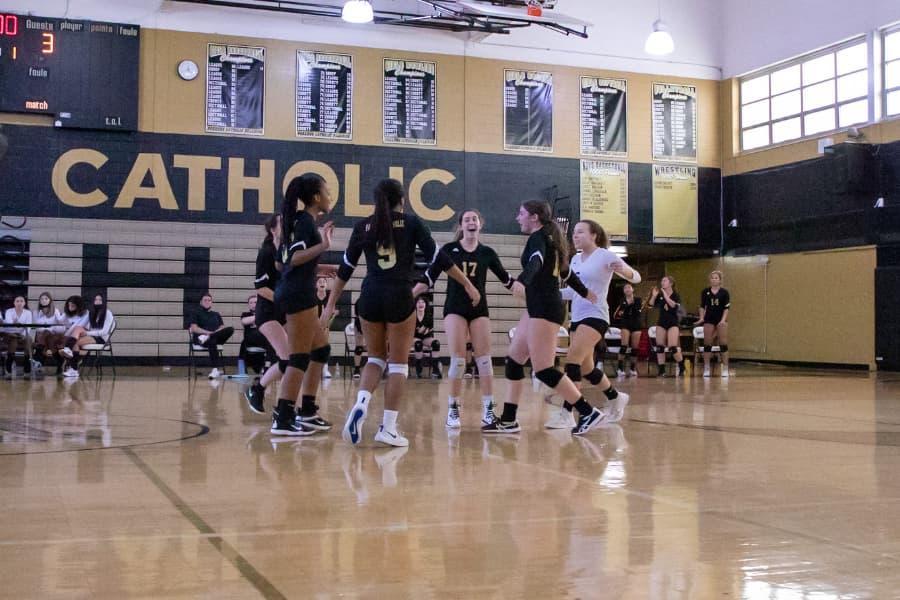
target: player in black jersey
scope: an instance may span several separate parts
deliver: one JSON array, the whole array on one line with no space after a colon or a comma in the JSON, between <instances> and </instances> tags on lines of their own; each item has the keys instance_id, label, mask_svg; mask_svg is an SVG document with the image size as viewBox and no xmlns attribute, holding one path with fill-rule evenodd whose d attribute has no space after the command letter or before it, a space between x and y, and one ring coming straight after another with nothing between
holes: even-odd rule
<instances>
[{"instance_id":1,"label":"player in black jersey","mask_svg":"<svg viewBox=\"0 0 900 600\"><path fill-rule=\"evenodd\" d=\"M482 395L482 425L489 425L495 421L492 385L491 326L486 298L486 283L488 270L492 272L508 290L514 281L502 265L494 249L480 243L479 235L484 225L483 217L476 209L466 209L459 215L456 239L442 248L481 294L481 302L474 307L463 288L454 280L448 280L447 295L443 312L451 359L448 374L450 381L450 392L448 403L447 427L453 429L460 428L460 397L466 366L467 339L471 341L479 376L479 382ZM432 272L430 276L432 280L436 279L436 273Z\"/></svg>"},{"instance_id":2,"label":"player in black jersey","mask_svg":"<svg viewBox=\"0 0 900 600\"><path fill-rule=\"evenodd\" d=\"M643 306L641 298L634 296L634 289L631 283L626 283L623 287L624 296L613 316L615 326L619 327L621 331L621 340L620 353L618 361L617 375L622 376L637 377L636 364L642 329L642 312ZM625 364L626 356L630 356L630 364Z\"/></svg>"},{"instance_id":3,"label":"player in black jersey","mask_svg":"<svg viewBox=\"0 0 900 600\"><path fill-rule=\"evenodd\" d=\"M710 287L704 289L701 294L700 316L695 325L703 325L704 331L704 347L707 351L703 352L704 364L703 377L710 377L710 354L708 350L716 341L720 349L721 369L721 377L725 378L729 377L728 343L728 315L730 307L730 295L727 289L721 287L723 276L721 271L715 270L710 273L709 278Z\"/></svg>"},{"instance_id":4,"label":"player in black jersey","mask_svg":"<svg viewBox=\"0 0 900 600\"><path fill-rule=\"evenodd\" d=\"M569 245L558 225L552 218L549 204L530 200L520 206L517 217L521 231L529 235L521 260L523 271L511 288L514 294L526 299L526 312L522 315L510 344L506 361L506 376L510 383L510 395L505 403L500 419L481 428L484 433L515 433L521 430L516 417L524 376L524 364L530 357L536 378L577 409L581 417L572 433L581 435L605 420L606 415L586 402L581 393L569 377L554 368L555 351L558 332L565 319L565 308L559 287L561 279L579 295L593 302L599 301L595 293L590 292L569 268Z\"/></svg>"},{"instance_id":5,"label":"player in black jersey","mask_svg":"<svg viewBox=\"0 0 900 600\"><path fill-rule=\"evenodd\" d=\"M322 323L326 322L334 312L336 299L340 297L361 256L365 253L367 268L357 308L365 336L369 358L364 369L356 402L349 413L343 431L343 438L353 444L359 442L371 397L386 366L389 374L385 392L385 406L383 422L374 441L396 446L408 446L408 440L397 431L396 422L408 371L407 356L412 343L415 323L413 285L416 246L420 248L431 263L439 262L452 278L463 284L475 304L480 301L480 294L445 254L439 252L430 232L417 216L403 212L405 192L402 183L393 179L384 179L375 187L375 214L358 222L353 229L330 300L321 317Z\"/></svg>"},{"instance_id":6,"label":"player in black jersey","mask_svg":"<svg viewBox=\"0 0 900 600\"><path fill-rule=\"evenodd\" d=\"M325 328L319 326L315 284L319 257L330 248L334 226L330 221L319 230L316 225L316 217L328 212L331 206L330 190L322 177L314 174L307 174L293 179L288 186L282 206L282 236L281 251L278 261L281 265L281 277L275 291L274 299L287 315L286 331L288 336L289 356L287 366L278 389L278 402L273 415L272 433L278 435L308 435L314 432L330 429L330 424L318 415L315 399L322 368L331 353ZM294 409L298 392L303 398L299 413Z\"/></svg>"},{"instance_id":7,"label":"player in black jersey","mask_svg":"<svg viewBox=\"0 0 900 600\"><path fill-rule=\"evenodd\" d=\"M283 313L274 301L274 291L280 278L280 273L276 267L276 259L281 241L281 214L270 216L265 225L266 235L258 252L256 263L256 274L254 282L257 293L257 302L255 321L258 331L263 334L276 354L277 362L267 369L261 378L256 378L251 386L243 393L251 410L259 414L264 414L264 400L266 389L271 383L280 379L287 365L289 355L288 338L284 328L285 318Z\"/></svg>"},{"instance_id":8,"label":"player in black jersey","mask_svg":"<svg viewBox=\"0 0 900 600\"><path fill-rule=\"evenodd\" d=\"M659 315L656 330L656 337L658 372L659 377L665 376L665 363L667 354L672 354L677 366L677 375L683 375L685 368L683 355L679 344L680 332L679 308L681 304L680 296L675 289L675 279L670 276L664 276L660 281L660 288L653 286L649 306L659 308Z\"/></svg>"}]
</instances>

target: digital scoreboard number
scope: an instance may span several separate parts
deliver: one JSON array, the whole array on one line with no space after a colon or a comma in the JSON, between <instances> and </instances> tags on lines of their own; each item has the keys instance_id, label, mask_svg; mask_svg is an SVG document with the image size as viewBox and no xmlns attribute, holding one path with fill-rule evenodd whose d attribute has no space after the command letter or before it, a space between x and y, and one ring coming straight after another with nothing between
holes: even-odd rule
<instances>
[{"instance_id":1,"label":"digital scoreboard number","mask_svg":"<svg viewBox=\"0 0 900 600\"><path fill-rule=\"evenodd\" d=\"M56 126L99 129L137 130L139 70L140 27L135 25L51 18L0 13L0 112L33 113L54 115Z\"/></svg>"}]
</instances>

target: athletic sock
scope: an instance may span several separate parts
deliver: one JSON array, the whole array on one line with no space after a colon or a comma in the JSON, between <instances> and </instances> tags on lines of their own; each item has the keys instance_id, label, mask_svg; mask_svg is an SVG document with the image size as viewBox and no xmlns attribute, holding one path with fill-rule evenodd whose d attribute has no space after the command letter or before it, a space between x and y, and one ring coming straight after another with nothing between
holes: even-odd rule
<instances>
[{"instance_id":1,"label":"athletic sock","mask_svg":"<svg viewBox=\"0 0 900 600\"><path fill-rule=\"evenodd\" d=\"M398 411L389 410L385 409L383 416L383 421L382 425L384 430L391 432L396 432L396 424L398 416Z\"/></svg>"},{"instance_id":2,"label":"athletic sock","mask_svg":"<svg viewBox=\"0 0 900 600\"><path fill-rule=\"evenodd\" d=\"M593 408L590 404L586 402L582 396L573 406L582 416L592 414Z\"/></svg>"},{"instance_id":3,"label":"athletic sock","mask_svg":"<svg viewBox=\"0 0 900 600\"><path fill-rule=\"evenodd\" d=\"M568 402L569 401L564 401L562 406L566 411L571 412L572 412L573 408L574 405Z\"/></svg>"},{"instance_id":4,"label":"athletic sock","mask_svg":"<svg viewBox=\"0 0 900 600\"><path fill-rule=\"evenodd\" d=\"M315 414L317 409L315 402L315 395L303 395L301 399L301 407L299 412L300 416L306 417L311 416Z\"/></svg>"},{"instance_id":5,"label":"athletic sock","mask_svg":"<svg viewBox=\"0 0 900 600\"><path fill-rule=\"evenodd\" d=\"M606 390L603 391L603 394L608 398L606 399L612 400L616 399L618 397L618 393L616 389L612 386Z\"/></svg>"},{"instance_id":6,"label":"athletic sock","mask_svg":"<svg viewBox=\"0 0 900 600\"><path fill-rule=\"evenodd\" d=\"M501 421L507 423L516 422L517 411L518 405L506 402L504 405L502 414Z\"/></svg>"}]
</instances>

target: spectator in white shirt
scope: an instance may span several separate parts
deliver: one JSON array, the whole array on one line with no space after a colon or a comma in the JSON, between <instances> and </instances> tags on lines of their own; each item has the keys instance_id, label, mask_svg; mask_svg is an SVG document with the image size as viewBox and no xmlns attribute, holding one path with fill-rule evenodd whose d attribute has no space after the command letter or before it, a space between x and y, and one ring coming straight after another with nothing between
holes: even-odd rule
<instances>
[{"instance_id":1,"label":"spectator in white shirt","mask_svg":"<svg viewBox=\"0 0 900 600\"><path fill-rule=\"evenodd\" d=\"M6 310L3 318L4 326L1 337L6 340L7 352L5 364L5 377L11 380L13 373L13 367L15 360L15 353L20 343L24 342L25 348L25 376L31 376L31 339L28 329L8 326L15 324L32 324L32 312L27 308L26 299L22 296L17 296L14 301L14 307Z\"/></svg>"},{"instance_id":2,"label":"spectator in white shirt","mask_svg":"<svg viewBox=\"0 0 900 600\"><path fill-rule=\"evenodd\" d=\"M64 377L78 377L78 367L83 356L86 352L83 347L90 344L105 344L108 340L114 321L113 313L107 308L105 297L101 294L95 294L89 316L87 326L81 328L71 337L67 340L66 345L60 352L69 360L69 368L64 371Z\"/></svg>"},{"instance_id":3,"label":"spectator in white shirt","mask_svg":"<svg viewBox=\"0 0 900 600\"><path fill-rule=\"evenodd\" d=\"M44 292L39 296L38 305L33 315L34 324L46 326L34 330L34 351L36 359L43 364L49 358L56 357L58 362L57 372L61 372L62 361L59 357L59 351L63 346L65 341L66 321L62 313L57 309L50 293Z\"/></svg>"}]
</instances>

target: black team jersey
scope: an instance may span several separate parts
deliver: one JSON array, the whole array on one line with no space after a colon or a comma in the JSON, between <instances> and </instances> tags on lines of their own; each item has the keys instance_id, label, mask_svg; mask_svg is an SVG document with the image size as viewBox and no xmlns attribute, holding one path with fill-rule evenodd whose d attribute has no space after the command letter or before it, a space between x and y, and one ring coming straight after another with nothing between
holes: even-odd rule
<instances>
[{"instance_id":1,"label":"black team jersey","mask_svg":"<svg viewBox=\"0 0 900 600\"><path fill-rule=\"evenodd\" d=\"M417 245L423 252L429 264L435 263L443 271L453 265L447 257L439 252L436 244L427 228L417 216L394 211L392 215L394 245L390 248L384 248L375 242L373 228L374 216L367 217L355 224L337 276L344 281L348 281L357 265L361 255L365 254L367 267L366 278L374 283L399 284L407 284L411 286L415 278L415 253Z\"/></svg>"},{"instance_id":2,"label":"black team jersey","mask_svg":"<svg viewBox=\"0 0 900 600\"><path fill-rule=\"evenodd\" d=\"M266 241L260 248L256 260L255 289L268 288L274 291L280 278L280 274L275 265L277 251L273 243Z\"/></svg>"},{"instance_id":3,"label":"black team jersey","mask_svg":"<svg viewBox=\"0 0 900 600\"><path fill-rule=\"evenodd\" d=\"M561 273L558 253L545 226L532 233L529 237L521 257L521 262L523 270L518 279L526 287L526 304L530 306L536 303L543 305L552 304L562 305L562 299L559 287L561 281L565 282L576 292L584 298L589 292L577 276L567 269Z\"/></svg>"},{"instance_id":4,"label":"black team jersey","mask_svg":"<svg viewBox=\"0 0 900 600\"><path fill-rule=\"evenodd\" d=\"M462 285L452 279L448 279L447 296L444 308L444 315L451 314L467 315L474 314L487 316L486 283L488 270L492 272L503 285L509 289L514 281L504 267L495 251L488 246L479 243L473 252L467 252L460 241L454 241L443 246L441 251L458 267L481 294L481 299L479 304L473 308L471 300ZM439 272L434 264L427 275L430 283L437 279Z\"/></svg>"},{"instance_id":5,"label":"black team jersey","mask_svg":"<svg viewBox=\"0 0 900 600\"><path fill-rule=\"evenodd\" d=\"M701 296L701 307L705 308L704 318L704 322L719 323L724 315L724 311L730 308L730 293L724 288L719 288L718 293L713 293L710 287L703 289Z\"/></svg>"},{"instance_id":6,"label":"black team jersey","mask_svg":"<svg viewBox=\"0 0 900 600\"><path fill-rule=\"evenodd\" d=\"M282 244L281 257L284 268L281 276L289 285L292 290L315 294L315 285L317 265L319 261L319 257L296 266L291 265L291 260L295 252L308 249L323 242L314 219L311 214L306 211L299 211L296 216L290 240Z\"/></svg>"},{"instance_id":7,"label":"black team jersey","mask_svg":"<svg viewBox=\"0 0 900 600\"><path fill-rule=\"evenodd\" d=\"M640 319L642 307L642 299L639 297L633 297L633 302L630 304L623 298L616 310L614 314L614 320L625 325L640 323ZM630 329L630 327L625 327Z\"/></svg>"}]
</instances>

